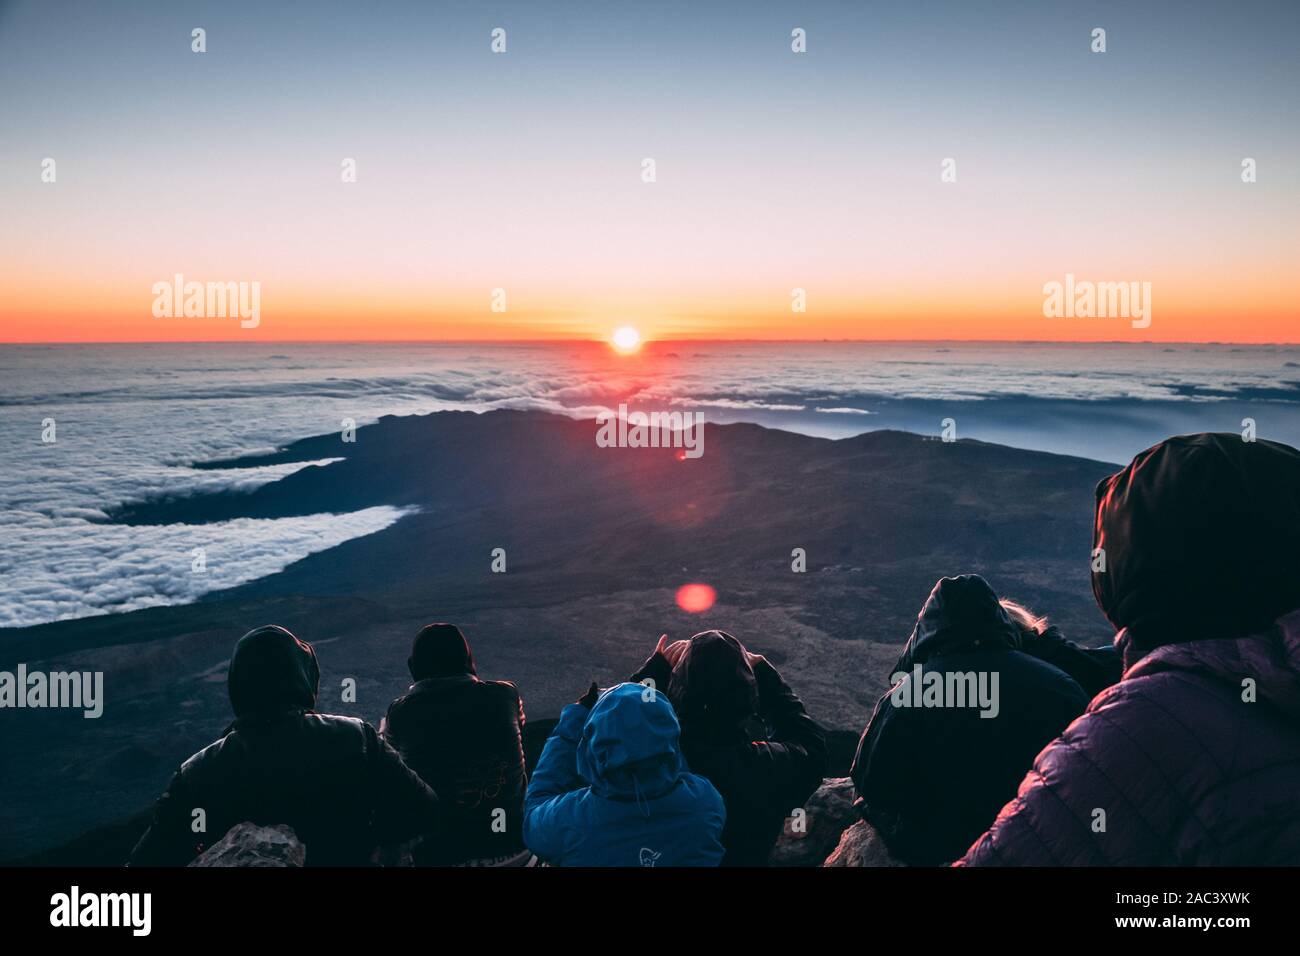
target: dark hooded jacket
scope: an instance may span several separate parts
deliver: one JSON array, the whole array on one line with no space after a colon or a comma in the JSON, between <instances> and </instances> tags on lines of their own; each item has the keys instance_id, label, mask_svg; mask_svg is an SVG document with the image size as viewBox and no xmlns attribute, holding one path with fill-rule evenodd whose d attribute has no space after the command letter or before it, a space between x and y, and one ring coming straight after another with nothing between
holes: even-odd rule
<instances>
[{"instance_id":1,"label":"dark hooded jacket","mask_svg":"<svg viewBox=\"0 0 1300 956\"><path fill-rule=\"evenodd\" d=\"M248 633L236 645L229 669L228 689L236 720L224 736L185 761L156 805L151 824L131 854L131 866L174 866L187 864L239 822L291 826L305 845L307 865L364 865L378 846L436 832L438 799L367 723L357 719L315 713L320 671L313 648L281 627L267 626ZM205 824L201 833L193 830L197 818Z\"/></svg>"},{"instance_id":2,"label":"dark hooded jacket","mask_svg":"<svg viewBox=\"0 0 1300 956\"><path fill-rule=\"evenodd\" d=\"M1019 650L1022 635L984 579L973 574L939 580L923 606L914 629L895 666L891 690L879 700L861 740L850 772L859 797L855 807L880 833L895 858L910 865L939 865L957 859L996 817L1041 749L1086 708L1088 699L1076 681L1057 668ZM940 697L940 685L953 691Z\"/></svg>"},{"instance_id":3,"label":"dark hooded jacket","mask_svg":"<svg viewBox=\"0 0 1300 956\"><path fill-rule=\"evenodd\" d=\"M665 688L681 723L682 751L691 770L709 779L721 794L726 806L726 827L721 838L726 850L723 866L765 866L786 819L821 785L828 759L825 735L772 664L760 655L749 653L734 636L715 630L694 635L672 665L660 652L653 655L632 680L652 679L659 690Z\"/></svg>"},{"instance_id":4,"label":"dark hooded jacket","mask_svg":"<svg viewBox=\"0 0 1300 956\"><path fill-rule=\"evenodd\" d=\"M1117 632L1115 643L1126 665L1123 680L1094 699L1085 714L1039 755L1014 799L964 857L965 865L1300 865L1300 610L1300 451L1268 441L1245 442L1237 435L1204 434L1172 438L1138 455L1128 467L1098 485L1094 544L1105 551L1105 567L1093 573L1094 594Z\"/></svg>"},{"instance_id":5,"label":"dark hooded jacket","mask_svg":"<svg viewBox=\"0 0 1300 956\"><path fill-rule=\"evenodd\" d=\"M421 778L441 796L444 821L442 838L415 849L416 863L431 865L501 857L522 851L523 800L527 783L522 736L525 719L521 697L512 682L479 680L468 643L457 626L433 623L418 634L408 666L415 684L391 705L380 729L383 736Z\"/></svg>"}]
</instances>

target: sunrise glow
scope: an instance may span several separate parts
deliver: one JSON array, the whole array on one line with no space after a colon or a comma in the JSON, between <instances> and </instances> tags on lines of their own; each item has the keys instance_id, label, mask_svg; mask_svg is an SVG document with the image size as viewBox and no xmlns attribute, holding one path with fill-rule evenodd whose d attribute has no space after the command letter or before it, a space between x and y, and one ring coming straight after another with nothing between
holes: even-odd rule
<instances>
[{"instance_id":1,"label":"sunrise glow","mask_svg":"<svg viewBox=\"0 0 1300 956\"><path fill-rule=\"evenodd\" d=\"M791 26L705 14L687 35L635 8L592 17L600 42L577 42L547 9L518 10L519 50L498 56L464 38L482 26L467 11L441 18L414 8L392 21L314 17L307 59L299 19L278 8L260 10L252 27L224 8L203 25L220 42L208 55L191 52L186 14L149 2L144 27L91 4L68 35L49 4L6 4L0 38L0 107L10 154L0 166L0 342L588 341L640 355L647 340L903 340L1285 342L1300 341L1300 313L1292 280L1299 190L1289 22L1227 15L1187 24L1179 46L1161 15L1136 4L1121 27L1129 53L1098 55L1046 12L1020 24L1020 57L983 57L989 24L976 5L956 4L942 22L952 44L921 67L914 52L934 31L902 6L884 19L846 8L840 29L822 31L816 52L794 55L783 41ZM1151 316L1045 315L1043 287L1070 274L1084 281L1150 283ZM181 273L188 282L258 284L258 321L178 307L158 315L153 288ZM1255 49L1251 70L1192 70L1197 50ZM215 130L235 116L246 150L213 151ZM158 123L175 106L210 123ZM458 38L432 59L429 46L444 30ZM1082 120L1104 115L1104 139ZM339 68L382 61L382 72ZM648 159L659 161L653 182L642 177Z\"/></svg>"},{"instance_id":2,"label":"sunrise glow","mask_svg":"<svg viewBox=\"0 0 1300 956\"><path fill-rule=\"evenodd\" d=\"M611 337L611 344L618 352L629 353L636 351L641 345L641 336L636 328L629 326L622 326L615 330Z\"/></svg>"}]
</instances>

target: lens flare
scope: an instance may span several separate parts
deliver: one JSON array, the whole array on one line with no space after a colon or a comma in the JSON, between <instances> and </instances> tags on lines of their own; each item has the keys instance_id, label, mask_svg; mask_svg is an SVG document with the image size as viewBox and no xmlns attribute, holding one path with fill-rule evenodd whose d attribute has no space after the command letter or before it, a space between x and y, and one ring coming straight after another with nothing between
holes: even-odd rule
<instances>
[{"instance_id":1,"label":"lens flare","mask_svg":"<svg viewBox=\"0 0 1300 956\"><path fill-rule=\"evenodd\" d=\"M700 583L690 583L679 588L676 593L676 602L680 608L688 613L702 613L712 608L716 600L716 590L708 585Z\"/></svg>"}]
</instances>

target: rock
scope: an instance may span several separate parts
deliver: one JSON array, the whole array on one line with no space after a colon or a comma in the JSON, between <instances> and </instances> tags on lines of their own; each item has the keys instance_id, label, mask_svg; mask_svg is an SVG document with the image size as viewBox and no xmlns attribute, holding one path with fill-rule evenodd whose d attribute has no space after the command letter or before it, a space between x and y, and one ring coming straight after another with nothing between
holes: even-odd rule
<instances>
[{"instance_id":1,"label":"rock","mask_svg":"<svg viewBox=\"0 0 1300 956\"><path fill-rule=\"evenodd\" d=\"M284 825L262 827L249 822L234 825L220 840L188 865L196 867L302 867L305 862L305 847L291 827Z\"/></svg>"},{"instance_id":2,"label":"rock","mask_svg":"<svg viewBox=\"0 0 1300 956\"><path fill-rule=\"evenodd\" d=\"M903 865L892 858L877 831L866 822L859 820L844 831L838 845L822 865L826 867L890 867Z\"/></svg>"},{"instance_id":3,"label":"rock","mask_svg":"<svg viewBox=\"0 0 1300 956\"><path fill-rule=\"evenodd\" d=\"M842 832L858 818L852 808L855 792L851 778L829 778L805 803L803 819L796 828L798 818L794 816L787 818L784 829L774 848L771 858L771 866L818 866L836 846Z\"/></svg>"}]
</instances>

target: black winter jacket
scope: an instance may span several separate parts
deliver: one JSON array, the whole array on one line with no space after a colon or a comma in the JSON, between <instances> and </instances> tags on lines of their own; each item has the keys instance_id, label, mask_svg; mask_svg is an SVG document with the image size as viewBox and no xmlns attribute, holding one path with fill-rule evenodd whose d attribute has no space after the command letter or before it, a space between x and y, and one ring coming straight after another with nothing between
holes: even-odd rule
<instances>
[{"instance_id":1,"label":"black winter jacket","mask_svg":"<svg viewBox=\"0 0 1300 956\"><path fill-rule=\"evenodd\" d=\"M655 653L632 679L639 682L651 677L660 690L665 688L681 723L681 747L690 770L707 778L721 794L727 810L722 842L726 851L722 866L765 866L785 821L821 785L828 759L825 735L772 664L760 655L748 652L735 637L720 631L707 631L692 637L673 665L662 653Z\"/></svg>"},{"instance_id":2,"label":"black winter jacket","mask_svg":"<svg viewBox=\"0 0 1300 956\"><path fill-rule=\"evenodd\" d=\"M523 805L527 782L522 736L525 719L522 702L514 683L482 680L471 673L423 679L412 685L408 693L393 702L381 726L381 732L414 771L441 796L444 822L442 838L416 850L416 862L431 865L505 856L523 850Z\"/></svg>"},{"instance_id":3,"label":"black winter jacket","mask_svg":"<svg viewBox=\"0 0 1300 956\"><path fill-rule=\"evenodd\" d=\"M437 831L438 798L365 721L313 712L320 674L313 649L283 628L271 626L252 631L239 641L232 656L228 684L236 721L223 737L184 762L155 806L151 824L130 855L131 866L184 866L240 822L291 826L306 846L306 865L365 865L377 847Z\"/></svg>"},{"instance_id":4,"label":"black winter jacket","mask_svg":"<svg viewBox=\"0 0 1300 956\"><path fill-rule=\"evenodd\" d=\"M1010 799L1038 752L1087 707L1088 697L1077 682L1055 667L1017 649L1022 636L987 583L977 574L939 580L923 607L913 632L897 662L891 690L880 699L861 738L850 773L860 798L854 806L881 834L894 857L910 865L939 865L959 858Z\"/></svg>"}]
</instances>

